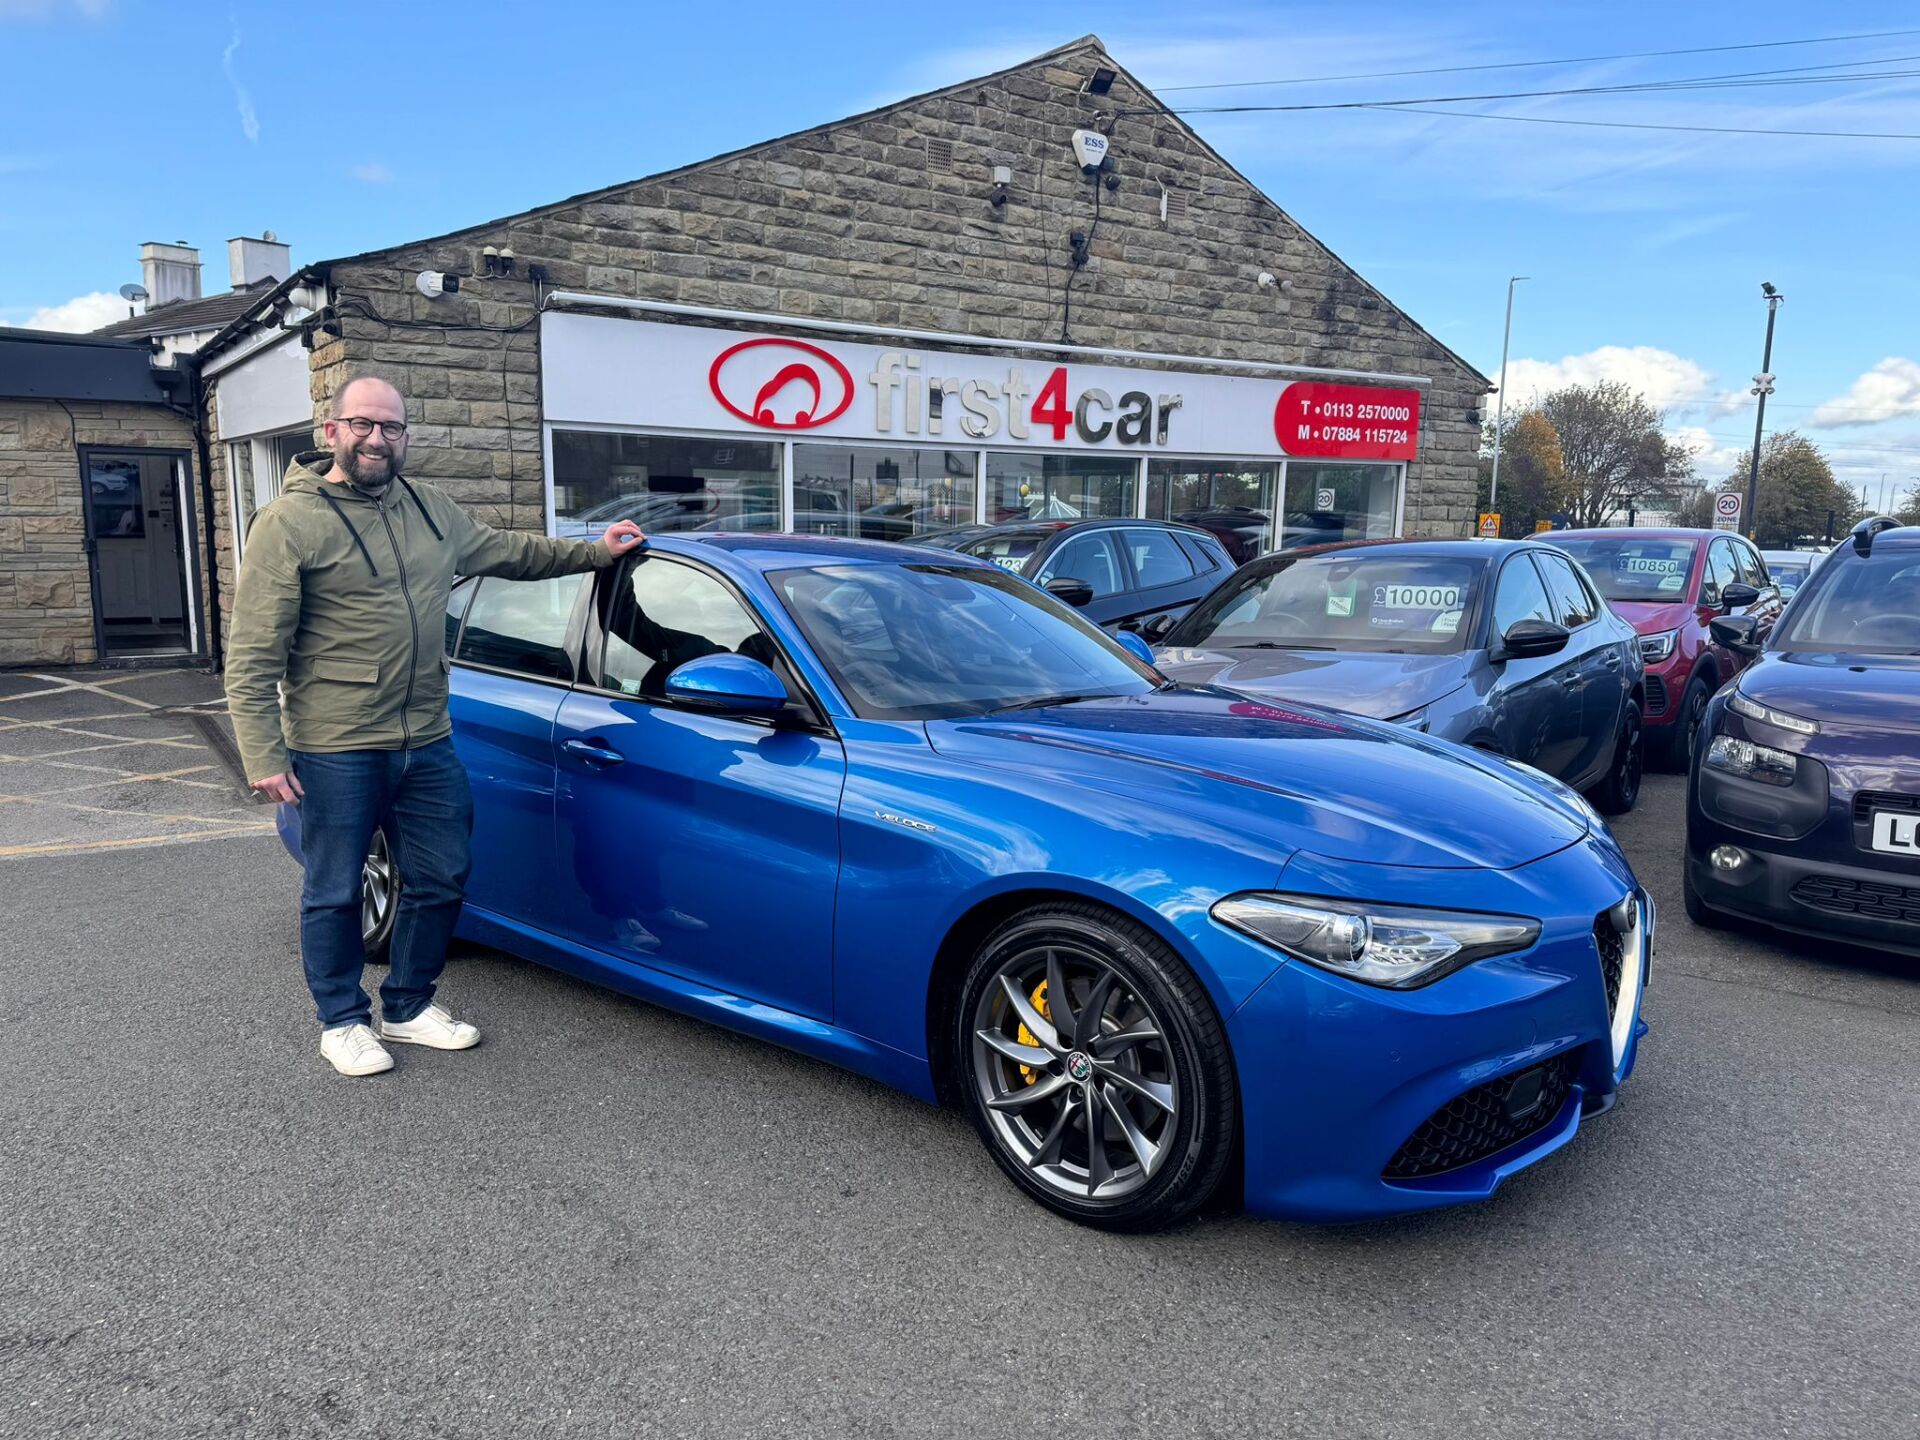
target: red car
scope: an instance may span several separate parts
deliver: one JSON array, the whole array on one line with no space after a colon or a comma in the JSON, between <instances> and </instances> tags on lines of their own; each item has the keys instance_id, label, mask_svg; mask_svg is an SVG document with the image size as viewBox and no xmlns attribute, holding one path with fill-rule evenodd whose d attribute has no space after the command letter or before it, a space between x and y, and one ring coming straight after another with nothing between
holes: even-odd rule
<instances>
[{"instance_id":1,"label":"red car","mask_svg":"<svg viewBox=\"0 0 1920 1440\"><path fill-rule=\"evenodd\" d=\"M1744 537L1734 533L1687 529L1623 527L1559 532L1541 536L1582 564L1612 608L1635 628L1646 676L1645 720L1647 752L1685 770L1690 760L1699 725L1714 692L1750 661L1714 640L1708 623L1724 614L1751 615L1758 623L1758 636L1769 634L1784 605L1758 550Z\"/></svg>"}]
</instances>

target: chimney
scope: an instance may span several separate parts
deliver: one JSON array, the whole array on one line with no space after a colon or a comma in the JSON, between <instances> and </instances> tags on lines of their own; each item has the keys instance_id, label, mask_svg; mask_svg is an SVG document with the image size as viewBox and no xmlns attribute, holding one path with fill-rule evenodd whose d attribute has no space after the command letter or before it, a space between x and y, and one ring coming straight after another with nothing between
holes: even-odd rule
<instances>
[{"instance_id":1,"label":"chimney","mask_svg":"<svg viewBox=\"0 0 1920 1440\"><path fill-rule=\"evenodd\" d=\"M148 242L142 245L140 255L144 285L149 294L149 309L174 302L201 299L200 262L197 249L182 242L171 244Z\"/></svg>"},{"instance_id":2,"label":"chimney","mask_svg":"<svg viewBox=\"0 0 1920 1440\"><path fill-rule=\"evenodd\" d=\"M264 281L284 281L291 273L289 245L277 241L273 231L265 231L260 238L238 237L229 240L229 264L232 288L237 291L247 289Z\"/></svg>"}]
</instances>

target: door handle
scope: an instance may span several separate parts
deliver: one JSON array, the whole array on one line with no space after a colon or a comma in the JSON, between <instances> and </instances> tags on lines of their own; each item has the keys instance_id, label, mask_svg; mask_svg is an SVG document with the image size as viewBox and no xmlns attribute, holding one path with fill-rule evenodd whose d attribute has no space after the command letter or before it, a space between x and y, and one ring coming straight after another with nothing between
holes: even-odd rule
<instances>
[{"instance_id":1,"label":"door handle","mask_svg":"<svg viewBox=\"0 0 1920 1440\"><path fill-rule=\"evenodd\" d=\"M563 751L577 757L589 765L597 767L610 767L624 763L624 757L620 752L602 744L576 738L571 738L563 742Z\"/></svg>"},{"instance_id":2,"label":"door handle","mask_svg":"<svg viewBox=\"0 0 1920 1440\"><path fill-rule=\"evenodd\" d=\"M1604 663L1610 669L1618 669L1622 663L1618 652L1610 650L1605 654Z\"/></svg>"}]
</instances>

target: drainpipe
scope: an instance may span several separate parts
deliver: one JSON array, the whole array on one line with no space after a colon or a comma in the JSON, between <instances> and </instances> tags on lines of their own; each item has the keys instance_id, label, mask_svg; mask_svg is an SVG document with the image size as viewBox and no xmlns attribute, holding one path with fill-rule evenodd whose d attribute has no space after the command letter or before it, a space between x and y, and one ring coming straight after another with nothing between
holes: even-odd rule
<instances>
[{"instance_id":1,"label":"drainpipe","mask_svg":"<svg viewBox=\"0 0 1920 1440\"><path fill-rule=\"evenodd\" d=\"M190 406L189 420L196 444L201 483L205 558L205 616L209 673L219 673L223 668L222 628L218 571L218 544L216 534L211 456L204 417L212 392L212 385L202 381L198 368L184 355L176 362L185 365L189 377L188 398Z\"/></svg>"}]
</instances>

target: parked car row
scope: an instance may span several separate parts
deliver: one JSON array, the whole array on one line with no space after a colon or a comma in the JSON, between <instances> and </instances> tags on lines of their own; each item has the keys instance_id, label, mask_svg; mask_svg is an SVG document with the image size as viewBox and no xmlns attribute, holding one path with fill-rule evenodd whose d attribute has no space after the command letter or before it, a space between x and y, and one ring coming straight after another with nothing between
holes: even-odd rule
<instances>
[{"instance_id":1,"label":"parked car row","mask_svg":"<svg viewBox=\"0 0 1920 1440\"><path fill-rule=\"evenodd\" d=\"M1193 1212L1232 1174L1256 1213L1350 1220L1480 1199L1609 1108L1635 1064L1657 915L1597 809L1624 811L1637 794L1652 678L1680 696L1711 683L1690 753L1687 909L1704 924L1746 917L1920 951L1920 530L1866 525L1784 607L1758 555L1738 536L1613 531L1522 541L1381 541L1308 546L1242 564L1198 526L1109 521L982 529L933 547L797 534L666 534L607 570L541 582L463 581L445 625L454 740L473 780L476 855L462 933L635 996L809 1053L963 1111L1010 1182L1060 1215L1112 1229L1154 1229ZM367 941L378 947L405 887L379 834L371 845ZM299 810L281 807L281 833L299 856Z\"/></svg>"}]
</instances>

